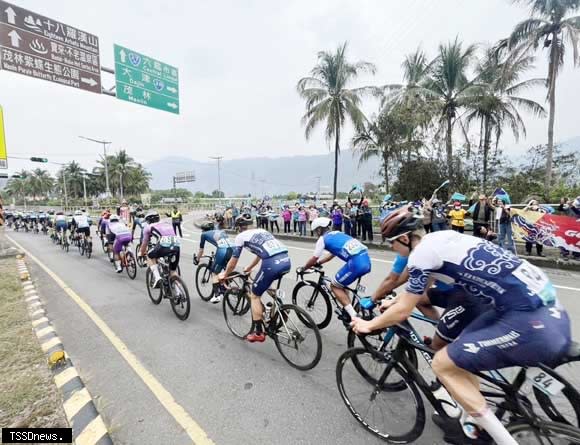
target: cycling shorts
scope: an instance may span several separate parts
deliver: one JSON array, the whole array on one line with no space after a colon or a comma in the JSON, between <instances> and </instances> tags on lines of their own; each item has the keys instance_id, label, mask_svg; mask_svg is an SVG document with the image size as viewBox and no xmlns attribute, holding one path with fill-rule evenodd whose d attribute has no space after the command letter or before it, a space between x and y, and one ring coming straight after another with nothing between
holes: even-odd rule
<instances>
[{"instance_id":1,"label":"cycling shorts","mask_svg":"<svg viewBox=\"0 0 580 445\"><path fill-rule=\"evenodd\" d=\"M171 271L176 271L179 263L180 257L180 250L179 246L169 247L164 247L159 244L155 244L148 252L148 257L152 259L156 259L164 257L168 257L169 261L169 267Z\"/></svg>"},{"instance_id":2,"label":"cycling shorts","mask_svg":"<svg viewBox=\"0 0 580 445\"><path fill-rule=\"evenodd\" d=\"M113 250L114 254L118 254L122 251L123 247L123 246L127 245L132 242L132 237L131 233L121 233L115 237L115 240L113 246Z\"/></svg>"},{"instance_id":3,"label":"cycling shorts","mask_svg":"<svg viewBox=\"0 0 580 445\"><path fill-rule=\"evenodd\" d=\"M464 291L461 287L456 286L443 289L436 287L428 289L427 295L432 305L445 309L439 320L436 329L437 335L444 340L449 343L456 339L467 326L479 316L493 307L492 301L472 296Z\"/></svg>"},{"instance_id":4,"label":"cycling shorts","mask_svg":"<svg viewBox=\"0 0 580 445\"><path fill-rule=\"evenodd\" d=\"M468 326L454 342L447 346L448 355L457 367L473 372L491 370L517 366L534 366L540 363L549 365L554 364L567 352L571 342L571 330L569 316L562 307L553 305L541 307L532 311L520 311L512 310L505 312L499 312L495 309L490 310L480 316Z\"/></svg>"},{"instance_id":5,"label":"cycling shorts","mask_svg":"<svg viewBox=\"0 0 580 445\"><path fill-rule=\"evenodd\" d=\"M224 270L228 262L232 256L233 250L230 246L230 248L217 248L215 254L213 266L211 272L217 274Z\"/></svg>"},{"instance_id":6,"label":"cycling shorts","mask_svg":"<svg viewBox=\"0 0 580 445\"><path fill-rule=\"evenodd\" d=\"M103 236L104 234L105 236L107 227L106 223L102 223L100 226L100 232Z\"/></svg>"},{"instance_id":7,"label":"cycling shorts","mask_svg":"<svg viewBox=\"0 0 580 445\"><path fill-rule=\"evenodd\" d=\"M86 236L90 236L90 229L89 227L83 228L78 228L77 226L76 232L79 234L84 234Z\"/></svg>"},{"instance_id":8,"label":"cycling shorts","mask_svg":"<svg viewBox=\"0 0 580 445\"><path fill-rule=\"evenodd\" d=\"M106 235L107 243L109 244L113 244L115 240L116 236L114 233L107 233Z\"/></svg>"},{"instance_id":9,"label":"cycling shorts","mask_svg":"<svg viewBox=\"0 0 580 445\"><path fill-rule=\"evenodd\" d=\"M56 231L66 231L68 227L68 225L66 221L56 221L55 224Z\"/></svg>"},{"instance_id":10,"label":"cycling shorts","mask_svg":"<svg viewBox=\"0 0 580 445\"><path fill-rule=\"evenodd\" d=\"M291 263L290 258L287 253L281 253L269 258L262 259L260 269L256 275L252 287L252 293L259 297L267 290L269 289L273 282L281 278L285 274L289 272L291 267Z\"/></svg>"},{"instance_id":11,"label":"cycling shorts","mask_svg":"<svg viewBox=\"0 0 580 445\"><path fill-rule=\"evenodd\" d=\"M338 287L346 287L358 279L371 271L371 261L367 251L364 251L350 258L336 274L332 284Z\"/></svg>"}]
</instances>

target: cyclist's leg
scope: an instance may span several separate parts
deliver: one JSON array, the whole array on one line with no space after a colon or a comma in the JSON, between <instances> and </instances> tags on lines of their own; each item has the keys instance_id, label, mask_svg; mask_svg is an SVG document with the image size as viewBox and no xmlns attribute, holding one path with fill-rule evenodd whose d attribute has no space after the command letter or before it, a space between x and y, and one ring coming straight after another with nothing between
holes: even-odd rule
<instances>
[{"instance_id":1,"label":"cyclist's leg","mask_svg":"<svg viewBox=\"0 0 580 445\"><path fill-rule=\"evenodd\" d=\"M123 248L124 240L124 239L122 235L117 235L119 236L115 236L115 239L113 245L113 254L114 262L116 267L117 273L121 273L122 269L120 257Z\"/></svg>"},{"instance_id":2,"label":"cyclist's leg","mask_svg":"<svg viewBox=\"0 0 580 445\"><path fill-rule=\"evenodd\" d=\"M147 253L147 262L153 275L155 279L154 284L153 282L153 287L158 287L161 283L162 279L157 264L157 259L163 256L163 248L158 244L150 249Z\"/></svg>"},{"instance_id":3,"label":"cyclist's leg","mask_svg":"<svg viewBox=\"0 0 580 445\"><path fill-rule=\"evenodd\" d=\"M515 366L533 366L542 362L549 363L559 358L569 347L571 337L569 317L565 311L556 307L542 307L533 311L510 311L501 313L491 310L480 316L464 330L457 340L436 354L433 364L434 371L454 397L498 443L517 443L509 440L509 435L501 423L488 408L485 400L479 392L479 381L469 373Z\"/></svg>"},{"instance_id":4,"label":"cyclist's leg","mask_svg":"<svg viewBox=\"0 0 580 445\"><path fill-rule=\"evenodd\" d=\"M211 273L212 271L212 277L213 295L209 302L216 304L220 302L222 298L221 292L221 288L218 277L219 273L223 271L228 262L232 255L232 248L217 248L216 252Z\"/></svg>"},{"instance_id":5,"label":"cyclist's leg","mask_svg":"<svg viewBox=\"0 0 580 445\"><path fill-rule=\"evenodd\" d=\"M346 312L350 317L354 317L358 315L352 305L348 293L344 288L354 282L359 278L370 272L371 268L371 262L368 253L364 252L351 258L337 273L331 284L331 288L336 298L341 304ZM344 320L345 322L349 322L351 320Z\"/></svg>"}]
</instances>

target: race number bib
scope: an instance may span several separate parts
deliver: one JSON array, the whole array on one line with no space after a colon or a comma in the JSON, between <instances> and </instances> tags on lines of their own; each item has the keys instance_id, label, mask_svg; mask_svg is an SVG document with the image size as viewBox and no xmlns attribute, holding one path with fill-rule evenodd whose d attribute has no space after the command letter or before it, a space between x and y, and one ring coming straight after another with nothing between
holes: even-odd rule
<instances>
[{"instance_id":1,"label":"race number bib","mask_svg":"<svg viewBox=\"0 0 580 445\"><path fill-rule=\"evenodd\" d=\"M518 268L514 270L513 275L525 285L531 293L539 296L545 305L551 304L555 301L556 297L555 289L547 277L535 266L524 261Z\"/></svg>"},{"instance_id":2,"label":"race number bib","mask_svg":"<svg viewBox=\"0 0 580 445\"><path fill-rule=\"evenodd\" d=\"M353 256L357 254L366 250L366 247L356 239L352 239L345 244L344 249L346 251L348 255Z\"/></svg>"},{"instance_id":3,"label":"race number bib","mask_svg":"<svg viewBox=\"0 0 580 445\"><path fill-rule=\"evenodd\" d=\"M281 244L278 240L274 239L272 239L267 241L262 245L263 249L267 252L269 256L273 256L279 253L287 252L287 250L285 246Z\"/></svg>"},{"instance_id":4,"label":"race number bib","mask_svg":"<svg viewBox=\"0 0 580 445\"><path fill-rule=\"evenodd\" d=\"M220 248L228 248L232 247L230 240L222 238L217 241L217 247Z\"/></svg>"},{"instance_id":5,"label":"race number bib","mask_svg":"<svg viewBox=\"0 0 580 445\"><path fill-rule=\"evenodd\" d=\"M177 236L162 236L160 239L159 244L163 247L169 248L178 247L180 246L180 241Z\"/></svg>"}]
</instances>

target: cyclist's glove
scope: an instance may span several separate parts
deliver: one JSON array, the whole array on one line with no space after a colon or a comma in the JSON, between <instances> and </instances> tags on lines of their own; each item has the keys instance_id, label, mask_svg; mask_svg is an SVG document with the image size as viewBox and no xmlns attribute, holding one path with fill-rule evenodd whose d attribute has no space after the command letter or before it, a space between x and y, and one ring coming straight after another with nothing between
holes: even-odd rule
<instances>
[{"instance_id":1,"label":"cyclist's glove","mask_svg":"<svg viewBox=\"0 0 580 445\"><path fill-rule=\"evenodd\" d=\"M371 297L365 297L360 300L360 306L361 308L366 310L370 310L374 309L376 305L373 301Z\"/></svg>"},{"instance_id":2,"label":"cyclist's glove","mask_svg":"<svg viewBox=\"0 0 580 445\"><path fill-rule=\"evenodd\" d=\"M193 264L197 266L199 264L199 260L197 256L197 255L194 254L193 259Z\"/></svg>"}]
</instances>

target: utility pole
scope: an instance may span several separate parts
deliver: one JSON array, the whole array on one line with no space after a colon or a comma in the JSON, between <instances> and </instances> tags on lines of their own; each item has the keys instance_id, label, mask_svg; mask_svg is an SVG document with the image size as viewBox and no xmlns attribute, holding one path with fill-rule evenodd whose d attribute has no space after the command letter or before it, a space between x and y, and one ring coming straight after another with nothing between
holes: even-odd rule
<instances>
[{"instance_id":1,"label":"utility pole","mask_svg":"<svg viewBox=\"0 0 580 445\"><path fill-rule=\"evenodd\" d=\"M83 179L83 187L84 199L85 207L89 206L88 205L87 197L86 186L86 175L84 174L82 175Z\"/></svg>"},{"instance_id":2,"label":"utility pole","mask_svg":"<svg viewBox=\"0 0 580 445\"><path fill-rule=\"evenodd\" d=\"M320 188L321 176L316 176L315 179L317 180L316 197L315 202L318 203L320 194Z\"/></svg>"},{"instance_id":3,"label":"utility pole","mask_svg":"<svg viewBox=\"0 0 580 445\"><path fill-rule=\"evenodd\" d=\"M223 158L223 156L216 156L214 157L209 157L210 159L217 160L218 172L218 197L222 198L221 197L221 161Z\"/></svg>"},{"instance_id":4,"label":"utility pole","mask_svg":"<svg viewBox=\"0 0 580 445\"><path fill-rule=\"evenodd\" d=\"M109 183L109 177L108 166L107 153L106 148L107 144L111 144L111 142L103 141L90 138L82 136L78 136L79 138L98 143L103 145L104 161L105 172L106 186L106 193L109 198L111 195Z\"/></svg>"}]
</instances>

